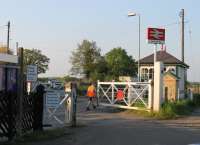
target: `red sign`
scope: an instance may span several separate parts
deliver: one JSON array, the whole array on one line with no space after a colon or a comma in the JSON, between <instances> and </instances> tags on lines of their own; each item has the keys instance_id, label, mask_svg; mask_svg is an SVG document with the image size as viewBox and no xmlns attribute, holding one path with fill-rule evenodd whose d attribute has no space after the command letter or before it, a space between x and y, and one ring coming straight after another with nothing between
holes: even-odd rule
<instances>
[{"instance_id":1,"label":"red sign","mask_svg":"<svg viewBox=\"0 0 200 145\"><path fill-rule=\"evenodd\" d=\"M164 44L165 42L165 29L155 28L148 28L147 30L148 36L147 34L148 43L157 44Z\"/></svg>"}]
</instances>

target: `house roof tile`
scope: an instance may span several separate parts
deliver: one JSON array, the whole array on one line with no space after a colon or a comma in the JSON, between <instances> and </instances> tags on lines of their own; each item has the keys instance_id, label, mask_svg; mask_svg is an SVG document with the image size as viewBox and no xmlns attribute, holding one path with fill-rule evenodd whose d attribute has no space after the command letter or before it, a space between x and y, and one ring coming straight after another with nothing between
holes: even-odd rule
<instances>
[{"instance_id":1,"label":"house roof tile","mask_svg":"<svg viewBox=\"0 0 200 145\"><path fill-rule=\"evenodd\" d=\"M178 59L165 51L157 51L157 61L161 61L165 64L179 64L183 65L183 66L188 68L189 66ZM154 62L154 54L152 54L150 55L145 57L141 59L140 60L140 64L153 64Z\"/></svg>"}]
</instances>

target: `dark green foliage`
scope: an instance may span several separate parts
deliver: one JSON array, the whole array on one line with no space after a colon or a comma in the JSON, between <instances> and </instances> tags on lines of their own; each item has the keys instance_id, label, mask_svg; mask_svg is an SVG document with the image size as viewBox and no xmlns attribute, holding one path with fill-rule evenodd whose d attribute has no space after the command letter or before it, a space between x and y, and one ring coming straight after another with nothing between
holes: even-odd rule
<instances>
[{"instance_id":1,"label":"dark green foliage","mask_svg":"<svg viewBox=\"0 0 200 145\"><path fill-rule=\"evenodd\" d=\"M85 96L86 98L87 87L88 89L89 84L85 84L81 83L78 87L78 91L77 89L78 93L78 96Z\"/></svg>"},{"instance_id":2,"label":"dark green foliage","mask_svg":"<svg viewBox=\"0 0 200 145\"><path fill-rule=\"evenodd\" d=\"M82 74L83 74L89 79L94 71L101 58L100 49L96 46L96 42L92 41L91 42L87 40L83 40L81 44L78 44L78 48L76 49L72 52L71 61L72 66L71 71L73 75Z\"/></svg>"},{"instance_id":3,"label":"dark green foliage","mask_svg":"<svg viewBox=\"0 0 200 145\"><path fill-rule=\"evenodd\" d=\"M105 59L108 65L109 71L108 70L109 75L113 77L113 79L118 79L119 76L134 76L136 72L136 68L134 59L130 56L128 56L126 51L120 47L116 48L114 48L109 52L105 55Z\"/></svg>"},{"instance_id":4,"label":"dark green foliage","mask_svg":"<svg viewBox=\"0 0 200 145\"><path fill-rule=\"evenodd\" d=\"M178 100L180 101L171 102L167 102L163 103L160 111L158 112L150 111L152 112L142 111L132 111L128 110L127 112L129 113L133 113L140 116L155 118L160 119L173 119L179 117L179 116L188 115L194 110L196 106L194 102L189 100Z\"/></svg>"},{"instance_id":5,"label":"dark green foliage","mask_svg":"<svg viewBox=\"0 0 200 145\"><path fill-rule=\"evenodd\" d=\"M65 76L61 78L60 77L61 82L65 82L78 81L78 79L74 77L72 77L68 75Z\"/></svg>"},{"instance_id":6,"label":"dark green foliage","mask_svg":"<svg viewBox=\"0 0 200 145\"><path fill-rule=\"evenodd\" d=\"M37 65L38 67L38 74L45 73L46 71L47 69L48 71L48 66L50 59L46 56L43 54L42 54L41 50L35 49L24 49L24 62L25 72L26 70L26 66L29 65Z\"/></svg>"},{"instance_id":7,"label":"dark green foliage","mask_svg":"<svg viewBox=\"0 0 200 145\"><path fill-rule=\"evenodd\" d=\"M66 129L60 128L56 128L54 129L42 131L37 131L25 134L23 136L19 137L16 138L13 142L9 143L6 144L6 143L3 145L24 145L36 142L40 142L43 141L56 139L65 135L66 135L65 130ZM70 135L69 132L68 135Z\"/></svg>"},{"instance_id":8,"label":"dark green foliage","mask_svg":"<svg viewBox=\"0 0 200 145\"><path fill-rule=\"evenodd\" d=\"M89 81L95 81L99 80L104 81L118 80L119 76L134 76L136 71L135 60L130 56L128 56L127 52L123 49L121 47L115 48L110 51L104 56L102 56L100 52L100 48L97 47L95 42L93 41L83 40L81 44L78 44L78 48L76 49L72 52L71 61L72 66L71 71L73 75L75 75L84 74L86 79Z\"/></svg>"},{"instance_id":9,"label":"dark green foliage","mask_svg":"<svg viewBox=\"0 0 200 145\"><path fill-rule=\"evenodd\" d=\"M165 102L162 106L160 111L157 115L158 118L163 119L167 119L174 118L181 115L186 115L190 114L193 110L195 106L193 102L189 100L179 100L181 101L171 102Z\"/></svg>"},{"instance_id":10,"label":"dark green foliage","mask_svg":"<svg viewBox=\"0 0 200 145\"><path fill-rule=\"evenodd\" d=\"M200 106L200 94L194 94L193 97L194 104L197 106Z\"/></svg>"}]
</instances>

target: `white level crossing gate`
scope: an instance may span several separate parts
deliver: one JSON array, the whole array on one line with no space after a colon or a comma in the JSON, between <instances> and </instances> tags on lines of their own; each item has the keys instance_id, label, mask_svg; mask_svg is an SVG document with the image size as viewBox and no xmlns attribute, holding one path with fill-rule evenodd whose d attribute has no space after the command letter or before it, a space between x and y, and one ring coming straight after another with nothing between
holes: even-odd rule
<instances>
[{"instance_id":1,"label":"white level crossing gate","mask_svg":"<svg viewBox=\"0 0 200 145\"><path fill-rule=\"evenodd\" d=\"M97 93L98 101L99 105L116 107L128 109L146 110L150 110L152 107L152 89L151 82L99 82L98 80L97 89Z\"/></svg>"}]
</instances>

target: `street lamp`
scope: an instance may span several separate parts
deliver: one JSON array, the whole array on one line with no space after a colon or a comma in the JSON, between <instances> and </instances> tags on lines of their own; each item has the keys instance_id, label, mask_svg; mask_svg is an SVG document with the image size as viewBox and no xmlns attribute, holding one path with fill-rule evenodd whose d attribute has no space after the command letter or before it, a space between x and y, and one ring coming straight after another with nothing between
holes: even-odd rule
<instances>
[{"instance_id":1,"label":"street lamp","mask_svg":"<svg viewBox=\"0 0 200 145\"><path fill-rule=\"evenodd\" d=\"M138 44L139 42L138 47L139 50L138 55L138 82L140 82L140 14L132 12L129 12L128 15L128 17L137 16L138 16L138 21L139 19L138 26L139 30L138 31L138 38L139 36L138 40Z\"/></svg>"}]
</instances>

